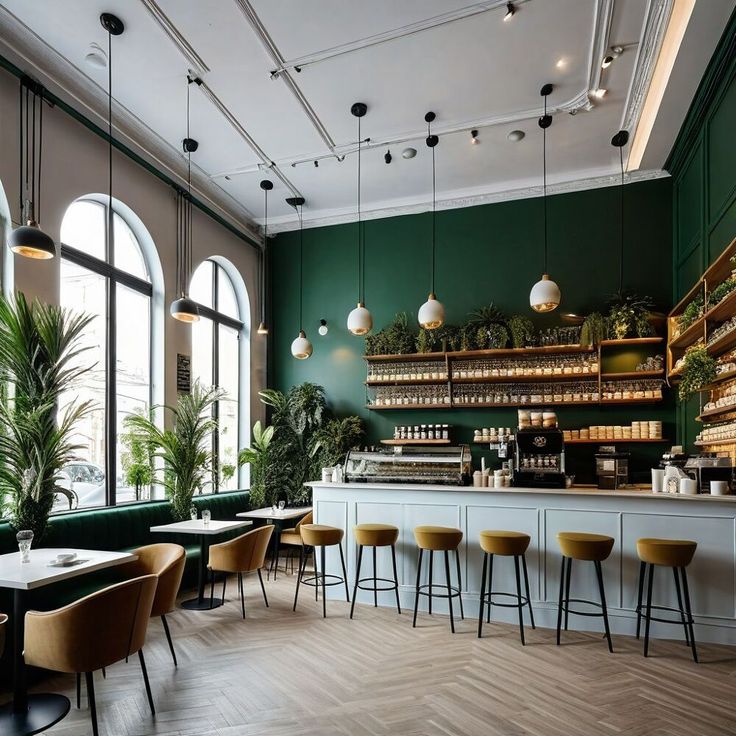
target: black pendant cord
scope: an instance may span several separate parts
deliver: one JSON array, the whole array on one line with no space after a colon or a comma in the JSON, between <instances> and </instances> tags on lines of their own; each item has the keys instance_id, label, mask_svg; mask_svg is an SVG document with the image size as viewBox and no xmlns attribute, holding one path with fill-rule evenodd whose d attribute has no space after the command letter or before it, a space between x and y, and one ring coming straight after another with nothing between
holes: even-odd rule
<instances>
[{"instance_id":1,"label":"black pendant cord","mask_svg":"<svg viewBox=\"0 0 736 736\"><path fill-rule=\"evenodd\" d=\"M432 146L432 190L433 194L432 207L432 245L431 268L431 293L435 294L435 275L436 253L436 171L435 150L436 146ZM431 137L431 123L428 123L428 137Z\"/></svg>"},{"instance_id":2,"label":"black pendant cord","mask_svg":"<svg viewBox=\"0 0 736 736\"><path fill-rule=\"evenodd\" d=\"M177 189L176 196L176 282L175 286L177 295L180 293L181 258L181 194Z\"/></svg>"},{"instance_id":3,"label":"black pendant cord","mask_svg":"<svg viewBox=\"0 0 736 736\"><path fill-rule=\"evenodd\" d=\"M24 225L25 219L24 180L24 161L26 157L26 153L24 147L25 143L24 136L24 120L23 97L24 89L22 80L19 85L19 204L20 208L19 217L19 223Z\"/></svg>"},{"instance_id":4,"label":"black pendant cord","mask_svg":"<svg viewBox=\"0 0 736 736\"><path fill-rule=\"evenodd\" d=\"M36 184L36 195L34 198L34 214L37 222L41 224L41 191L42 169L43 137L43 112L44 108L43 89L42 87L39 92L39 121L38 144L38 166Z\"/></svg>"},{"instance_id":5,"label":"black pendant cord","mask_svg":"<svg viewBox=\"0 0 736 736\"><path fill-rule=\"evenodd\" d=\"M35 203L36 185L36 137L37 133L36 118L36 95L33 91L31 98L31 133L32 137L31 152L31 207L30 212L32 221L36 221Z\"/></svg>"},{"instance_id":6,"label":"black pendant cord","mask_svg":"<svg viewBox=\"0 0 736 736\"><path fill-rule=\"evenodd\" d=\"M259 284L261 303L261 323L265 324L265 286L266 282L265 271L267 241L268 211L268 189L264 189L264 233L263 248L259 251L260 257L260 286Z\"/></svg>"},{"instance_id":7,"label":"black pendant cord","mask_svg":"<svg viewBox=\"0 0 736 736\"><path fill-rule=\"evenodd\" d=\"M300 206L298 211L300 226L300 246L299 269L299 327L300 333L303 332L303 207Z\"/></svg>"},{"instance_id":8,"label":"black pendant cord","mask_svg":"<svg viewBox=\"0 0 736 736\"><path fill-rule=\"evenodd\" d=\"M621 179L620 184L620 263L619 286L619 293L623 295L624 269L624 176L623 153L623 146L619 146L620 162Z\"/></svg>"},{"instance_id":9,"label":"black pendant cord","mask_svg":"<svg viewBox=\"0 0 736 736\"><path fill-rule=\"evenodd\" d=\"M363 303L363 290L364 286L363 281L362 267L363 261L363 245L361 215L361 150L362 146L361 133L361 117L358 117L358 145L357 168L357 217L358 239L358 303Z\"/></svg>"},{"instance_id":10,"label":"black pendant cord","mask_svg":"<svg viewBox=\"0 0 736 736\"><path fill-rule=\"evenodd\" d=\"M544 261L543 274L548 274L548 217L547 194L547 175L546 152L546 136L547 126L543 127L543 215L544 237ZM544 118L546 121L547 115L547 94L544 97Z\"/></svg>"},{"instance_id":11,"label":"black pendant cord","mask_svg":"<svg viewBox=\"0 0 736 736\"><path fill-rule=\"evenodd\" d=\"M110 262L114 262L113 206L113 133L112 110L112 33L108 30L108 139L108 239L109 247L111 251L108 255Z\"/></svg>"}]
</instances>

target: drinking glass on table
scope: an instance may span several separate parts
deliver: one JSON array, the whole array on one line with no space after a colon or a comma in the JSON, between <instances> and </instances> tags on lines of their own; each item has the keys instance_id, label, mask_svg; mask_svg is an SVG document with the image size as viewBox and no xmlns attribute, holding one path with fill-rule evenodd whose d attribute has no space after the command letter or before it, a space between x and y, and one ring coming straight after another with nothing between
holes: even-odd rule
<instances>
[{"instance_id":1,"label":"drinking glass on table","mask_svg":"<svg viewBox=\"0 0 736 736\"><path fill-rule=\"evenodd\" d=\"M190 519L193 521L197 520L198 516L197 506L192 505L190 508Z\"/></svg>"},{"instance_id":2,"label":"drinking glass on table","mask_svg":"<svg viewBox=\"0 0 736 736\"><path fill-rule=\"evenodd\" d=\"M278 508L279 512L283 512L285 508L285 500L280 500L278 504Z\"/></svg>"},{"instance_id":3,"label":"drinking glass on table","mask_svg":"<svg viewBox=\"0 0 736 736\"><path fill-rule=\"evenodd\" d=\"M34 535L33 531L29 530L22 530L17 533L16 537L21 557L21 562L26 563L30 562L30 551Z\"/></svg>"},{"instance_id":4,"label":"drinking glass on table","mask_svg":"<svg viewBox=\"0 0 736 736\"><path fill-rule=\"evenodd\" d=\"M211 513L209 509L204 509L202 512L202 519L204 526L208 526L211 518Z\"/></svg>"}]
</instances>

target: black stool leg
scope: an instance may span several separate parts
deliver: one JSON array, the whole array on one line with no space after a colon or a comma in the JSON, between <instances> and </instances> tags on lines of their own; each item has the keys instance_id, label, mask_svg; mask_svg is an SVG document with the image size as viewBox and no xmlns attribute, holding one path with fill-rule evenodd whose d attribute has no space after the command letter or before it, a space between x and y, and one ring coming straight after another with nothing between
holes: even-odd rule
<instances>
[{"instance_id":1,"label":"black stool leg","mask_svg":"<svg viewBox=\"0 0 736 736\"><path fill-rule=\"evenodd\" d=\"M155 715L155 709L146 666L142 648L138 652L140 664L148 700L152 715Z\"/></svg>"},{"instance_id":2,"label":"black stool leg","mask_svg":"<svg viewBox=\"0 0 736 736\"><path fill-rule=\"evenodd\" d=\"M377 548L374 546L372 550L373 573L374 601L374 607L377 607L377 585L378 581L377 576Z\"/></svg>"},{"instance_id":3,"label":"black stool leg","mask_svg":"<svg viewBox=\"0 0 736 736\"><path fill-rule=\"evenodd\" d=\"M242 618L245 619L245 609L244 586L242 571L238 575L238 584L241 602L241 606ZM259 574L260 576L260 569ZM265 596L265 589L264 594Z\"/></svg>"},{"instance_id":4,"label":"black stool leg","mask_svg":"<svg viewBox=\"0 0 736 736\"><path fill-rule=\"evenodd\" d=\"M483 559L479 605L478 628L478 638L481 638L482 634L482 629L485 598L486 581L488 562L488 553L484 552Z\"/></svg>"},{"instance_id":5,"label":"black stool leg","mask_svg":"<svg viewBox=\"0 0 736 736\"><path fill-rule=\"evenodd\" d=\"M649 564L649 573L647 591L647 597L645 621L644 657L648 657L649 635L651 616L651 604L653 584L654 568L656 567L652 564Z\"/></svg>"},{"instance_id":6,"label":"black stool leg","mask_svg":"<svg viewBox=\"0 0 736 736\"><path fill-rule=\"evenodd\" d=\"M433 572L433 550L429 550L429 585L428 590L429 594L428 599L428 614L432 616L432 594Z\"/></svg>"},{"instance_id":7,"label":"black stool leg","mask_svg":"<svg viewBox=\"0 0 736 736\"><path fill-rule=\"evenodd\" d=\"M685 612L683 605L679 576L677 567L672 568L675 583L678 605L685 634L686 645L690 645L689 636L688 625L686 621Z\"/></svg>"},{"instance_id":8,"label":"black stool leg","mask_svg":"<svg viewBox=\"0 0 736 736\"><path fill-rule=\"evenodd\" d=\"M568 628L569 610L568 612L570 595L571 578L572 558L567 558L567 565L566 586L565 593L566 607L564 619L564 628L566 632Z\"/></svg>"},{"instance_id":9,"label":"black stool leg","mask_svg":"<svg viewBox=\"0 0 736 736\"><path fill-rule=\"evenodd\" d=\"M345 588L346 594L346 599L349 604L350 602L350 595L349 593L347 573L342 545L341 542L338 546L340 557L343 576L343 580Z\"/></svg>"},{"instance_id":10,"label":"black stool leg","mask_svg":"<svg viewBox=\"0 0 736 736\"><path fill-rule=\"evenodd\" d=\"M601 605L604 623L605 633L608 645L609 652L613 653L612 643L609 625L607 606L605 595L601 562L599 561L594 561L600 594Z\"/></svg>"},{"instance_id":11,"label":"black stool leg","mask_svg":"<svg viewBox=\"0 0 736 736\"><path fill-rule=\"evenodd\" d=\"M423 552L424 550L420 548L419 551L417 569L416 586L415 601L412 626L416 627L417 614L418 610L418 605L420 594L420 586Z\"/></svg>"},{"instance_id":12,"label":"black stool leg","mask_svg":"<svg viewBox=\"0 0 736 736\"><path fill-rule=\"evenodd\" d=\"M518 611L520 633L520 637L522 645L525 645L522 599L521 588L519 558L517 555L514 555L514 560L516 584Z\"/></svg>"},{"instance_id":13,"label":"black stool leg","mask_svg":"<svg viewBox=\"0 0 736 736\"><path fill-rule=\"evenodd\" d=\"M298 598L300 583L303 576L306 563L306 557L304 547L303 545L300 549L300 556L299 567L297 573L297 577L295 595L293 607L293 611L296 611L296 609Z\"/></svg>"},{"instance_id":14,"label":"black stool leg","mask_svg":"<svg viewBox=\"0 0 736 736\"><path fill-rule=\"evenodd\" d=\"M459 600L461 619L464 620L464 613L462 595L462 584L461 569L459 557L459 552L456 547L455 552L456 565L458 584Z\"/></svg>"},{"instance_id":15,"label":"black stool leg","mask_svg":"<svg viewBox=\"0 0 736 736\"><path fill-rule=\"evenodd\" d=\"M363 550L363 545L359 545L358 551L358 555L357 566L354 585L353 596L350 613L350 619L354 618L353 617L355 604L357 597L358 582L359 582L361 566L362 562Z\"/></svg>"},{"instance_id":16,"label":"black stool leg","mask_svg":"<svg viewBox=\"0 0 736 736\"><path fill-rule=\"evenodd\" d=\"M682 576L683 589L687 616L690 633L690 643L694 661L698 664L698 657L696 647L694 632L693 621L687 576L685 566L679 569Z\"/></svg>"},{"instance_id":17,"label":"black stool leg","mask_svg":"<svg viewBox=\"0 0 736 736\"><path fill-rule=\"evenodd\" d=\"M99 736L94 688L93 676L93 672L87 672L85 674L87 694L88 694L88 699L93 730L93 736Z\"/></svg>"},{"instance_id":18,"label":"black stool leg","mask_svg":"<svg viewBox=\"0 0 736 736\"><path fill-rule=\"evenodd\" d=\"M455 634L454 618L453 614L452 597L451 580L450 575L449 552L445 549L444 555L446 578L446 582L448 594L448 603L450 619L451 632Z\"/></svg>"},{"instance_id":19,"label":"black stool leg","mask_svg":"<svg viewBox=\"0 0 736 736\"><path fill-rule=\"evenodd\" d=\"M560 641L563 609L563 597L565 585L566 559L563 554L561 561L560 584L559 590L558 607L558 612L556 632L556 641L557 645L560 645Z\"/></svg>"},{"instance_id":20,"label":"black stool leg","mask_svg":"<svg viewBox=\"0 0 736 736\"><path fill-rule=\"evenodd\" d=\"M490 624L491 618L492 596L492 587L493 573L494 555L489 553L489 563L488 580L487 597L488 595L487 608L486 623Z\"/></svg>"},{"instance_id":21,"label":"black stool leg","mask_svg":"<svg viewBox=\"0 0 736 736\"><path fill-rule=\"evenodd\" d=\"M522 566L525 584L525 588L528 608L529 609L530 619L532 629L535 629L535 625L531 600L530 593L530 589L525 555L521 555Z\"/></svg>"},{"instance_id":22,"label":"black stool leg","mask_svg":"<svg viewBox=\"0 0 736 736\"><path fill-rule=\"evenodd\" d=\"M265 605L268 609L269 605L264 584L262 577L262 573L260 569L258 569L257 572L262 590Z\"/></svg>"},{"instance_id":23,"label":"black stool leg","mask_svg":"<svg viewBox=\"0 0 736 736\"><path fill-rule=\"evenodd\" d=\"M167 620L165 615L162 615L161 618L163 626L165 633L172 657L175 667L179 666L178 665L177 659L172 639Z\"/></svg>"},{"instance_id":24,"label":"black stool leg","mask_svg":"<svg viewBox=\"0 0 736 736\"><path fill-rule=\"evenodd\" d=\"M398 613L401 614L401 608L399 590L399 583L398 579L396 559L395 550L395 546L391 544L391 551L393 571L394 575L395 589L396 600Z\"/></svg>"},{"instance_id":25,"label":"black stool leg","mask_svg":"<svg viewBox=\"0 0 736 736\"><path fill-rule=\"evenodd\" d=\"M322 589L323 615L323 618L326 618L326 547L321 545L320 550L321 583Z\"/></svg>"},{"instance_id":26,"label":"black stool leg","mask_svg":"<svg viewBox=\"0 0 736 736\"><path fill-rule=\"evenodd\" d=\"M646 567L646 563L641 560L640 565L638 585L637 616L636 639L640 639L640 630L642 614L641 611L643 603L643 597Z\"/></svg>"}]
</instances>

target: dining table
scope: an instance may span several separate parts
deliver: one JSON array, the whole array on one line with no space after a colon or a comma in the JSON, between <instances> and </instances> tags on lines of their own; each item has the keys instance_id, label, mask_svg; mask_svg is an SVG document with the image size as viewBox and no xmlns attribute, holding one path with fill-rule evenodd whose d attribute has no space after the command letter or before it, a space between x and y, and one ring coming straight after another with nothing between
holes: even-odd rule
<instances>
[{"instance_id":1,"label":"dining table","mask_svg":"<svg viewBox=\"0 0 736 736\"><path fill-rule=\"evenodd\" d=\"M28 597L30 591L55 583L136 560L137 554L84 549L54 548L39 548L30 550L27 562L23 562L20 552L0 555L0 588L13 590L13 604L11 616L12 636L13 700L0 708L0 735L5 736L27 736L45 731L64 718L71 708L69 698L59 694L29 694L27 690L26 670L23 655L25 614L28 609ZM57 562L59 555L74 555L73 559L61 564Z\"/></svg>"},{"instance_id":2,"label":"dining table","mask_svg":"<svg viewBox=\"0 0 736 736\"><path fill-rule=\"evenodd\" d=\"M253 522L249 520L205 520L198 518L149 527L152 533L185 534L195 535L199 538L200 546L200 556L198 572L198 597L181 602L181 607L190 610L208 610L219 607L223 604L222 598L211 596L205 596L205 588L207 569L209 542L214 537L241 528L251 526Z\"/></svg>"}]
</instances>

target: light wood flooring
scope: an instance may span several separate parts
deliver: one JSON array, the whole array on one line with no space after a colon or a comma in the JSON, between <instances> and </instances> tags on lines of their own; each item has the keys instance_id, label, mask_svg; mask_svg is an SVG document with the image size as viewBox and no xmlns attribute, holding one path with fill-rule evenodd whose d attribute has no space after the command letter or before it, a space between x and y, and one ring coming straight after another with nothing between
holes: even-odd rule
<instances>
[{"instance_id":1,"label":"light wood flooring","mask_svg":"<svg viewBox=\"0 0 736 736\"><path fill-rule=\"evenodd\" d=\"M474 621L458 622L458 633L451 635L446 617L421 615L417 630L411 628L411 613L357 605L355 620L348 620L348 604L329 600L326 621L308 588L296 614L291 611L295 578L283 575L266 585L272 607L265 609L256 578L247 578L247 620L241 620L234 578L228 584L228 604L208 613L177 610L169 618L180 662L174 669L159 620L150 624L146 654L158 714L151 718L136 658L109 668L106 679L95 675L100 732L109 736L445 736L706 736L736 733L736 649L704 644L700 646L701 665L694 664L684 643L653 641L651 658L642 658L640 643L632 638L614 637L615 654L609 655L600 635L569 632L562 647L555 646L553 630L527 630L527 647L521 647L516 627L497 623L484 627L484 638L478 641ZM66 693L73 701L72 711L63 722L46 733L56 736L76 736L92 733L84 694L81 711L74 708L74 677L56 676L35 689Z\"/></svg>"}]
</instances>

